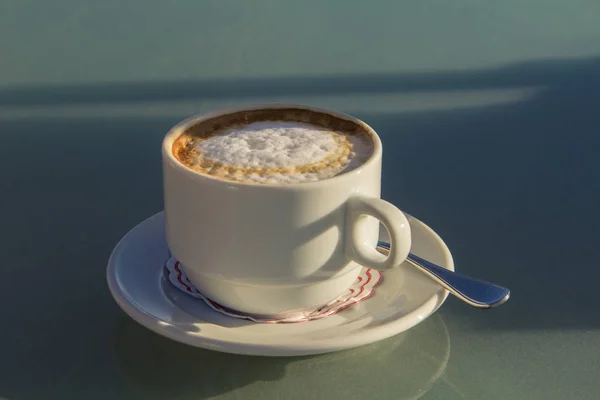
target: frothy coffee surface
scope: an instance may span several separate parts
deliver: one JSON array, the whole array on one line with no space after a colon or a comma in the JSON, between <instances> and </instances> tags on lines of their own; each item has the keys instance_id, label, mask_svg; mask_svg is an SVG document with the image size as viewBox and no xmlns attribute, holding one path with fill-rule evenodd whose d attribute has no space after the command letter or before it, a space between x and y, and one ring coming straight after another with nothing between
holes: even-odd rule
<instances>
[{"instance_id":1,"label":"frothy coffee surface","mask_svg":"<svg viewBox=\"0 0 600 400\"><path fill-rule=\"evenodd\" d=\"M263 121L259 121L218 129L214 131L183 135L177 139L174 148L174 154L186 167L216 178L238 182L267 184L296 183L327 179L354 169L364 163L371 155L373 148L372 140L368 134L359 130L353 132L335 131L326 127L303 122L287 121Z\"/></svg>"}]
</instances>

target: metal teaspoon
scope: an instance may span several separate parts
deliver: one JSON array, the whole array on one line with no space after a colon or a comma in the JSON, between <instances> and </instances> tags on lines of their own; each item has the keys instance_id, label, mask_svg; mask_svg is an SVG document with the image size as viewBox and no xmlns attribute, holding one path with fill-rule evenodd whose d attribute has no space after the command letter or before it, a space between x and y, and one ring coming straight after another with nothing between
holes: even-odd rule
<instances>
[{"instance_id":1,"label":"metal teaspoon","mask_svg":"<svg viewBox=\"0 0 600 400\"><path fill-rule=\"evenodd\" d=\"M510 290L501 286L488 282L463 275L446 269L409 252L406 262L419 269L446 289L455 296L472 306L485 309L499 306L508 300L510 296ZM380 241L377 245L389 250L391 245Z\"/></svg>"}]
</instances>

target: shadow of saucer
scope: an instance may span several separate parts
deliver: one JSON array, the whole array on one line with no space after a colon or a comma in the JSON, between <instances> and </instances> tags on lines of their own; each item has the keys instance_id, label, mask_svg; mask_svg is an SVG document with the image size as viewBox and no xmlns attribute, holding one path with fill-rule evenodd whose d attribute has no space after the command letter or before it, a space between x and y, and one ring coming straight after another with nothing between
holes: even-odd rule
<instances>
[{"instance_id":1,"label":"shadow of saucer","mask_svg":"<svg viewBox=\"0 0 600 400\"><path fill-rule=\"evenodd\" d=\"M232 355L187 346L162 337L144 328L130 319L123 320L116 335L114 346L114 357L118 370L134 388L147 399L264 398L298 399L315 398L331 399L366 398L380 398L380 393L394 393L395 399L419 399L436 383L444 371L450 355L450 340L444 321L438 313L427 320L408 331L385 340L350 350L316 356L275 358Z\"/></svg>"}]
</instances>

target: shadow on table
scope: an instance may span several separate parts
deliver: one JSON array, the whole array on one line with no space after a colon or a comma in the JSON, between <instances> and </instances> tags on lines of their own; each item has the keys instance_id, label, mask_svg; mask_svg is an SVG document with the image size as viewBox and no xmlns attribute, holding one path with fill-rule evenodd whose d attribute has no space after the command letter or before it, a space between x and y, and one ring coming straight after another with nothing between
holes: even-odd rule
<instances>
[{"instance_id":1,"label":"shadow on table","mask_svg":"<svg viewBox=\"0 0 600 400\"><path fill-rule=\"evenodd\" d=\"M242 99L257 97L300 96L313 95L375 94L449 91L454 90L470 90L512 88L528 86L558 86L571 85L574 80L581 82L583 77L600 82L597 74L600 57L583 59L547 60L525 62L496 68L472 70L442 71L422 73L412 73L342 74L330 76L299 76L272 78L248 78L230 79L222 78L198 80L96 83L73 85L50 85L27 87L8 87L0 90L0 106L12 106L80 104L189 100Z\"/></svg>"},{"instance_id":2,"label":"shadow on table","mask_svg":"<svg viewBox=\"0 0 600 400\"><path fill-rule=\"evenodd\" d=\"M114 356L118 371L132 387L146 398L157 399L201 399L221 395L225 398L271 398L302 399L311 398L338 399L378 397L377 393L395 393L396 399L417 399L424 395L436 382L444 372L450 353L450 341L444 322L440 316L436 315L410 331L370 345L330 354L292 358L243 356L214 352L180 344L160 336L144 328L128 318L123 319L115 339Z\"/></svg>"}]
</instances>

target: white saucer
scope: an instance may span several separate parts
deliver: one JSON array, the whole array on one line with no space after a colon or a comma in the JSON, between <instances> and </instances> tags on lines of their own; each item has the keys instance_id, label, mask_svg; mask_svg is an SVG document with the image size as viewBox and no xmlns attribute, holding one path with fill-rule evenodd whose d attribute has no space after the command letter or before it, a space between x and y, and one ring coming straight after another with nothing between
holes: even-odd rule
<instances>
[{"instance_id":1,"label":"white saucer","mask_svg":"<svg viewBox=\"0 0 600 400\"><path fill-rule=\"evenodd\" d=\"M109 260L107 274L110 291L121 308L136 321L153 331L177 341L198 347L229 353L270 356L287 356L325 353L360 346L393 336L414 326L428 317L440 307L446 299L448 292L411 266L404 264L400 267L384 273L384 278L371 297L328 318L308 322L288 324L264 324L228 317L209 308L203 301L186 295L171 285L164 273L164 262L169 256L164 231L164 214L161 212L144 221L134 228L118 243ZM454 270L453 260L447 246L435 232L415 218L409 217L413 242L411 252L448 269Z\"/></svg>"}]
</instances>

